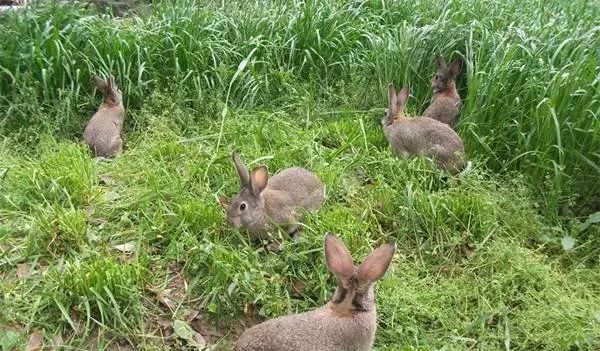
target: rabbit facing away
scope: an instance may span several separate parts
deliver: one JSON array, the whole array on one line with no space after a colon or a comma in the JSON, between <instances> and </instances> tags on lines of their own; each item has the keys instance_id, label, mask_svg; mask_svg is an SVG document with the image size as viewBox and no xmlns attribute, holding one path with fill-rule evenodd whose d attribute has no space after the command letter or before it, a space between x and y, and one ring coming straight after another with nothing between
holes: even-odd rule
<instances>
[{"instance_id":1,"label":"rabbit facing away","mask_svg":"<svg viewBox=\"0 0 600 351\"><path fill-rule=\"evenodd\" d=\"M460 97L457 91L455 83L455 79L461 70L462 62L460 58L454 59L449 68L443 57L436 55L437 71L433 76L431 80L431 84L433 92L431 103L423 113L423 117L428 117L437 120L450 126L454 127L458 121L460 113L461 103Z\"/></svg>"},{"instance_id":2,"label":"rabbit facing away","mask_svg":"<svg viewBox=\"0 0 600 351\"><path fill-rule=\"evenodd\" d=\"M332 298L326 305L314 310L300 314L285 316L270 320L254 326L243 333L238 340L234 349L236 351L357 351L369 351L373 344L377 325L375 299L373 284L385 274L391 262L396 249L395 244L386 244L374 250L358 267L354 266L353 260L341 239L331 233L325 235L324 250L327 267L337 278L338 286Z\"/></svg>"},{"instance_id":3,"label":"rabbit facing away","mask_svg":"<svg viewBox=\"0 0 600 351\"><path fill-rule=\"evenodd\" d=\"M389 83L388 91L389 106L382 121L385 136L389 142L394 153L400 157L423 156L433 159L438 167L454 175L465 169L467 165L463 142L454 130L447 125L432 118L424 117L406 118L404 111L404 107L409 95L409 90L407 85L397 94L393 83Z\"/></svg>"},{"instance_id":4,"label":"rabbit facing away","mask_svg":"<svg viewBox=\"0 0 600 351\"><path fill-rule=\"evenodd\" d=\"M256 168L250 173L237 153L233 151L232 158L240 180L240 192L231 200L220 197L220 203L225 209L228 222L238 229L247 231L256 239L269 239L269 232L279 226L283 228L294 238L299 233L298 222L304 212L318 210L325 200L325 186L315 174L303 168L288 168L269 178L267 166L263 165Z\"/></svg>"},{"instance_id":5,"label":"rabbit facing away","mask_svg":"<svg viewBox=\"0 0 600 351\"><path fill-rule=\"evenodd\" d=\"M125 112L122 100L122 94L115 83L114 78L111 74L106 81L97 76L93 76L92 80L95 85L103 94L103 101L98 110L92 117L85 128L83 136L85 141L91 149L95 156L104 157L113 157L122 152L122 140L121 135Z\"/></svg>"}]
</instances>

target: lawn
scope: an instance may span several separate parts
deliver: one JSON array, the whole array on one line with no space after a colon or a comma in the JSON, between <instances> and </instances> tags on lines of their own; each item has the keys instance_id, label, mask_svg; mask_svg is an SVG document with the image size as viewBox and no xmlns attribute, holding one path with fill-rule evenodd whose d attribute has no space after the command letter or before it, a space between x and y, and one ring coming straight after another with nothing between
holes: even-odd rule
<instances>
[{"instance_id":1,"label":"lawn","mask_svg":"<svg viewBox=\"0 0 600 351\"><path fill-rule=\"evenodd\" d=\"M239 332L262 320L319 307L328 301L337 282L324 265L323 242L325 231L338 233L358 261L381 243L396 241L398 248L392 266L376 287L378 323L374 350L600 350L600 16L600 4L588 0L424 1L348 0L178 1L123 1L111 8L108 1L72 2L39 1L25 9L0 13L0 350L33 350L40 345L67 350L193 350L201 339L214 350L230 350ZM463 103L459 131L474 169L459 177L446 177L422 159L401 160L393 156L380 125L387 102L387 83L411 84L408 112L417 116L429 104L435 53L465 60L457 84ZM314 171L327 186L327 199L320 211L306 216L302 236L295 242L281 232L282 250L271 252L228 225L217 196L232 196L240 189L230 153L236 149L251 166L266 164L271 172L298 165ZM80 135L102 99L92 85L91 74L114 74L125 102L124 153L111 161L92 158Z\"/></svg>"}]
</instances>

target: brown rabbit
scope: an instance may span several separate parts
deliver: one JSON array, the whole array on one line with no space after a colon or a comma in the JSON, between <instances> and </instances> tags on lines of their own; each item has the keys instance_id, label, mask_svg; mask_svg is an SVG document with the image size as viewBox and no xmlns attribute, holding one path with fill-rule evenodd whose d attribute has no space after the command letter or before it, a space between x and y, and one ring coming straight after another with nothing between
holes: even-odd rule
<instances>
[{"instance_id":1,"label":"brown rabbit","mask_svg":"<svg viewBox=\"0 0 600 351\"><path fill-rule=\"evenodd\" d=\"M269 237L268 232L278 226L284 227L290 235L294 236L298 235L298 226L297 222L305 211L312 211L318 209L325 200L325 187L318 177L314 173L302 168L287 168L269 179L267 166L261 165L249 173L238 154L234 152L232 157L239 176L241 189L237 196L230 201L223 197L219 198L222 205L226 210L228 221L237 229L248 230L255 238L264 239Z\"/></svg>"},{"instance_id":2,"label":"brown rabbit","mask_svg":"<svg viewBox=\"0 0 600 351\"><path fill-rule=\"evenodd\" d=\"M85 142L90 146L95 156L104 157L113 157L122 152L122 141L121 134L125 112L122 101L122 94L115 84L114 77L111 75L106 81L94 75L92 79L95 85L103 93L103 101L98 110L92 117L88 123L83 134Z\"/></svg>"},{"instance_id":3,"label":"brown rabbit","mask_svg":"<svg viewBox=\"0 0 600 351\"><path fill-rule=\"evenodd\" d=\"M365 351L370 350L373 344L377 325L373 283L382 278L391 262L396 249L395 244L383 245L372 252L359 267L354 266L352 258L342 241L333 234L328 232L325 237L324 249L327 267L337 278L338 286L332 298L325 306L309 312L281 317L261 323L245 331L236 343L234 351Z\"/></svg>"},{"instance_id":4,"label":"brown rabbit","mask_svg":"<svg viewBox=\"0 0 600 351\"><path fill-rule=\"evenodd\" d=\"M456 88L455 81L456 76L461 72L462 60L459 58L453 61L449 68L443 57L436 55L437 71L431 79L431 84L433 91L432 101L429 107L424 111L423 116L437 120L450 126L454 127L458 121L460 112L461 100Z\"/></svg>"},{"instance_id":5,"label":"brown rabbit","mask_svg":"<svg viewBox=\"0 0 600 351\"><path fill-rule=\"evenodd\" d=\"M426 117L407 118L404 113L404 106L409 96L409 90L407 85L397 94L394 85L390 82L388 89L389 107L382 122L385 135L389 142L395 154L402 157L423 156L434 159L436 164L440 169L445 170L453 174L457 174L467 166L463 142L454 130L447 125L436 120Z\"/></svg>"}]
</instances>

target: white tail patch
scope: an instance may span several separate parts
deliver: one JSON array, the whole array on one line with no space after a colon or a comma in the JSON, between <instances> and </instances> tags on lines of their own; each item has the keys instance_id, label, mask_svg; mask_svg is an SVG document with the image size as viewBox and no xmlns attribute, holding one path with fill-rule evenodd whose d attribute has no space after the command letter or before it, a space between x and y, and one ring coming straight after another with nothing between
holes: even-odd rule
<instances>
[{"instance_id":1,"label":"white tail patch","mask_svg":"<svg viewBox=\"0 0 600 351\"><path fill-rule=\"evenodd\" d=\"M468 161L466 167L458 174L459 178L461 176L463 176L471 171L472 167L473 166L472 161Z\"/></svg>"}]
</instances>

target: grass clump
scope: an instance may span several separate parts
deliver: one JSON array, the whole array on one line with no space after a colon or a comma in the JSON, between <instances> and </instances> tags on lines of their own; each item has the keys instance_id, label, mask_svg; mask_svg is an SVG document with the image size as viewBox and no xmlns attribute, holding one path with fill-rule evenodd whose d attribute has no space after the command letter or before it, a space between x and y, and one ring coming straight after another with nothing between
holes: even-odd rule
<instances>
[{"instance_id":1,"label":"grass clump","mask_svg":"<svg viewBox=\"0 0 600 351\"><path fill-rule=\"evenodd\" d=\"M180 0L153 2L149 8L117 17L77 1L64 4L44 0L24 11L5 14L0 19L0 183L0 339L2 346L25 344L36 330L43 332L46 346L52 336L61 335L66 348L107 349L128 345L143 349L181 349L187 344L173 335L173 321L188 323L218 349L227 349L240 330L262 319L309 310L328 301L335 284L323 261L323 233L337 232L358 261L383 242L396 241L399 249L391 269L377 288L379 321L375 350L594 350L598 348L600 300L597 201L599 136L596 61L598 7L584 1L534 3L514 0L491 4L468 0L443 3L366 1L273 1L244 3ZM429 101L434 52L453 57L464 55L465 66L457 84L464 103L459 131L475 169L461 177L450 178L436 171L426 159L399 160L392 155L381 129L386 83L411 83L410 114L418 115ZM231 151L238 150L250 167L266 163L272 175L285 167L300 166L313 170L327 186L327 199L320 212L307 216L298 242L284 238L280 252L266 252L265 243L249 243L248 236L229 227L216 198L235 194L240 188L231 159ZM114 73L126 99L125 153L111 162L95 161L80 141L83 127L100 102L89 81L91 73Z\"/></svg>"},{"instance_id":2,"label":"grass clump","mask_svg":"<svg viewBox=\"0 0 600 351\"><path fill-rule=\"evenodd\" d=\"M133 330L142 315L142 305L141 284L143 280L143 271L139 265L130 263L123 264L114 259L115 258L94 258L83 261L75 260L66 262L60 267L48 273L47 282L45 292L50 299L48 306L61 312L62 318L78 333L89 334L94 323L126 335ZM43 310L39 317L45 318L48 314L48 310Z\"/></svg>"}]
</instances>

